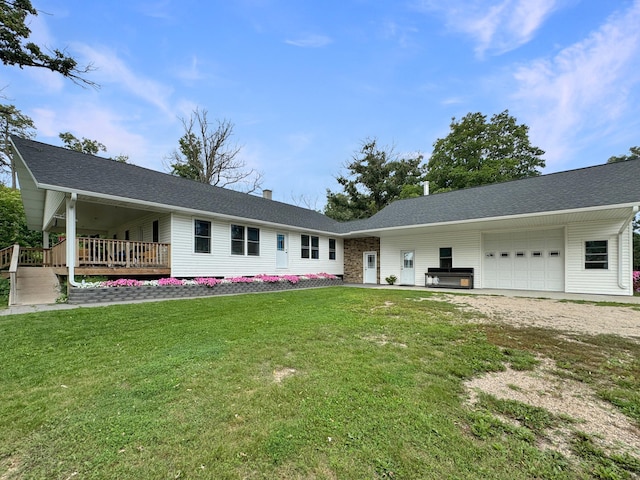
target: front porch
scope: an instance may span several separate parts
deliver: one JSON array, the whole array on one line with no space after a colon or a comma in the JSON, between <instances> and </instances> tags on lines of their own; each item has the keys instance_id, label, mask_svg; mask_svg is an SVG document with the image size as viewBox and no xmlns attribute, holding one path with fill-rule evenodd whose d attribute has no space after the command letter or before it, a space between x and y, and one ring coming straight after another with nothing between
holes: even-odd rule
<instances>
[{"instance_id":1,"label":"front porch","mask_svg":"<svg viewBox=\"0 0 640 480\"><path fill-rule=\"evenodd\" d=\"M170 276L171 272L170 261L170 244L165 243L78 237L74 246L75 257L74 266L75 275L93 275L117 277L154 275L163 276ZM68 276L68 264L67 260L68 240L65 239L50 248L33 248L14 246L0 250L0 270L11 270L12 260L16 268L23 267L51 267L57 275Z\"/></svg>"}]
</instances>

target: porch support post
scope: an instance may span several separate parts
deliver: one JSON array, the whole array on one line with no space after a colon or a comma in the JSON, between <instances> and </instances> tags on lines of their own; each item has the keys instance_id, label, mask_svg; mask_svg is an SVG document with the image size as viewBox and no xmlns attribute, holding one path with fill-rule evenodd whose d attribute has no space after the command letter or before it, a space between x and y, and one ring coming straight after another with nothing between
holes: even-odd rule
<instances>
[{"instance_id":1,"label":"porch support post","mask_svg":"<svg viewBox=\"0 0 640 480\"><path fill-rule=\"evenodd\" d=\"M66 246L68 275L68 283L73 286L79 286L75 279L76 253L77 244L76 233L76 209L77 195L76 193L72 193L70 198L67 198L66 203Z\"/></svg>"},{"instance_id":2,"label":"porch support post","mask_svg":"<svg viewBox=\"0 0 640 480\"><path fill-rule=\"evenodd\" d=\"M46 249L50 248L49 239L49 231L45 230L42 232L43 236L42 240L43 246L43 248Z\"/></svg>"}]
</instances>

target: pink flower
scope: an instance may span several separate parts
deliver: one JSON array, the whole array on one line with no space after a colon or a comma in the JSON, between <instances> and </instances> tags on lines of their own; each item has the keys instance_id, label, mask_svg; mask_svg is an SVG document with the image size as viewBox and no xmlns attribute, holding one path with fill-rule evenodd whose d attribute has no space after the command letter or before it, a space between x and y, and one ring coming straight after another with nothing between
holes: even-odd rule
<instances>
[{"instance_id":1,"label":"pink flower","mask_svg":"<svg viewBox=\"0 0 640 480\"><path fill-rule=\"evenodd\" d=\"M222 280L216 278L210 277L199 277L201 278L196 278L195 280L198 285L203 285L208 287L212 287L218 284L222 283Z\"/></svg>"},{"instance_id":2,"label":"pink flower","mask_svg":"<svg viewBox=\"0 0 640 480\"><path fill-rule=\"evenodd\" d=\"M179 286L183 285L183 281L182 280L175 278L172 277L168 278L162 278L158 280L158 285L163 286Z\"/></svg>"},{"instance_id":3,"label":"pink flower","mask_svg":"<svg viewBox=\"0 0 640 480\"><path fill-rule=\"evenodd\" d=\"M128 287L141 286L142 282L138 280L132 279L119 279L115 280L110 280L103 282L103 286L108 287Z\"/></svg>"}]
</instances>

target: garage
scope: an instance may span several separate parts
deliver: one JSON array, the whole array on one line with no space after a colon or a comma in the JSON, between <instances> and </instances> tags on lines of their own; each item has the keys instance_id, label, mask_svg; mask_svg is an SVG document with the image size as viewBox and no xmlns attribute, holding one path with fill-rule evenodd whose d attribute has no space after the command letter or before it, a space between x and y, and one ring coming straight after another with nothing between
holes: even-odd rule
<instances>
[{"instance_id":1,"label":"garage","mask_svg":"<svg viewBox=\"0 0 640 480\"><path fill-rule=\"evenodd\" d=\"M564 291L564 230L560 229L546 230L488 233L483 234L483 288L489 288L529 290L550 291Z\"/></svg>"}]
</instances>

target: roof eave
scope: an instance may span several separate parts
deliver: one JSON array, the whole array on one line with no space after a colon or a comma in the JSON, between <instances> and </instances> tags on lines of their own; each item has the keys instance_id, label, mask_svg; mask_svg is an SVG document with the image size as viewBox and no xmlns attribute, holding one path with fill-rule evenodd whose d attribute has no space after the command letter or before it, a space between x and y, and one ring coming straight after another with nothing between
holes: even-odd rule
<instances>
[{"instance_id":1,"label":"roof eave","mask_svg":"<svg viewBox=\"0 0 640 480\"><path fill-rule=\"evenodd\" d=\"M182 213L195 216L208 217L225 220L241 221L245 223L272 227L281 229L296 230L314 233L336 236L342 235L332 231L296 226L232 215L215 212L153 202L125 197L99 193L91 191L81 190L47 184L35 184L41 189L58 191L66 193L75 193L79 196L83 196L131 205L136 205L162 211Z\"/></svg>"},{"instance_id":2,"label":"roof eave","mask_svg":"<svg viewBox=\"0 0 640 480\"><path fill-rule=\"evenodd\" d=\"M639 205L640 201L620 204L606 205L559 210L528 213L524 214L499 216L479 218L442 222L408 225L403 225L346 232L344 235L371 235L380 232L380 233L400 229L413 229L459 225L497 221L524 219L549 215L553 215L574 214L595 211L624 208L631 208Z\"/></svg>"}]
</instances>

